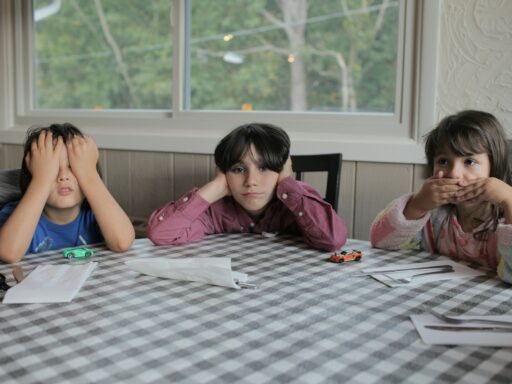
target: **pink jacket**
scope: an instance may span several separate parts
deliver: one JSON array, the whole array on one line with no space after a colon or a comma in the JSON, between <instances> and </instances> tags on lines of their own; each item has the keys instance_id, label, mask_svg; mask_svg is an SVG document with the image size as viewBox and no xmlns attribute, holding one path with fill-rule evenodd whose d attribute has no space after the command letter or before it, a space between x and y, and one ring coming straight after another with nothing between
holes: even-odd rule
<instances>
[{"instance_id":1,"label":"pink jacket","mask_svg":"<svg viewBox=\"0 0 512 384\"><path fill-rule=\"evenodd\" d=\"M216 202L211 205L198 194L195 188L175 202L170 202L153 212L149 219L147 230L148 237L157 245L176 244L181 244L200 239L209 234L224 233L261 233L266 232L302 235L306 243L313 248L329 251L333 251L340 248L345 244L347 236L346 225L329 204L322 199L318 192L306 183L288 177L278 185L275 199L270 202L263 216L255 223L246 212L232 197L228 196Z\"/></svg>"},{"instance_id":2,"label":"pink jacket","mask_svg":"<svg viewBox=\"0 0 512 384\"><path fill-rule=\"evenodd\" d=\"M444 255L456 260L462 260L472 263L476 263L496 270L499 277L505 282L512 283L512 225L506 224L501 220L495 232L489 232L486 240L476 240L473 235L479 228L470 233L465 233L457 219L454 209L449 205L443 206L433 210L423 217L417 220L408 220L403 213L404 209L412 194L406 194L392 201L375 219L371 226L370 233L371 242L374 247L393 250L400 249L412 249L423 250Z\"/></svg>"}]
</instances>

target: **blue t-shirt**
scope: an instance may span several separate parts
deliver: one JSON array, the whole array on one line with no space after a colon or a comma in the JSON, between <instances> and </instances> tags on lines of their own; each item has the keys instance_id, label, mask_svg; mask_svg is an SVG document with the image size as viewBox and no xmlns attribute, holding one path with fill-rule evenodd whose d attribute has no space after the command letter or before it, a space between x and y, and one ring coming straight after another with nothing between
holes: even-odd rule
<instances>
[{"instance_id":1,"label":"blue t-shirt","mask_svg":"<svg viewBox=\"0 0 512 384\"><path fill-rule=\"evenodd\" d=\"M84 245L85 240L86 245L105 241L104 240L92 210L82 208L76 219L71 223L62 225L53 223L42 214L36 228L34 235L28 248L26 253L37 253L56 249ZM19 202L17 201L6 204L0 211L0 228L7 221Z\"/></svg>"}]
</instances>

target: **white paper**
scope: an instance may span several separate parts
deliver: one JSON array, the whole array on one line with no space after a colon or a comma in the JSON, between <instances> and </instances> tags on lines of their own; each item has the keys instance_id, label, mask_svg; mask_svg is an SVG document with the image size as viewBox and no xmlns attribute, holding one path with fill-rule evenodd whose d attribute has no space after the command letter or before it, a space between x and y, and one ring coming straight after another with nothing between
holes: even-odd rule
<instances>
[{"instance_id":1,"label":"white paper","mask_svg":"<svg viewBox=\"0 0 512 384\"><path fill-rule=\"evenodd\" d=\"M461 264L449 259L428 262L394 265L388 265L385 267L361 269L362 273L370 273L372 277L390 287L411 286L424 284L429 282L461 278L471 278L478 276L485 275L486 271L472 269L465 265ZM442 273L413 277L410 283L398 283L392 279L406 278L420 273L435 272L437 269L430 269L427 267L438 266L443 266L446 265L453 267L453 272ZM383 273L383 271L395 270L397 271ZM424 269L415 269L417 268L426 268Z\"/></svg>"},{"instance_id":2,"label":"white paper","mask_svg":"<svg viewBox=\"0 0 512 384\"><path fill-rule=\"evenodd\" d=\"M420 315L411 315L410 317L422 340L425 344L442 345L464 345L479 346L502 347L512 347L512 327L510 332L474 331L444 331L425 328L426 325L439 325L459 328L473 326L492 326L492 325L475 322L469 322L462 324L452 324L443 321L430 314L422 314ZM512 315L494 315L492 316L452 316L450 317L463 319L466 318L478 318L494 320L512 321ZM496 327L501 327L497 324Z\"/></svg>"},{"instance_id":3,"label":"white paper","mask_svg":"<svg viewBox=\"0 0 512 384\"><path fill-rule=\"evenodd\" d=\"M96 261L83 264L77 264L71 265L67 264L57 265L40 265L33 270L24 280L8 290L4 296L3 303L9 304L20 303L43 303L70 302L79 291L86 280L97 265Z\"/></svg>"},{"instance_id":4,"label":"white paper","mask_svg":"<svg viewBox=\"0 0 512 384\"><path fill-rule=\"evenodd\" d=\"M129 268L140 273L158 277L188 281L192 281L238 289L241 287L236 282L246 283L248 278L247 274L231 271L231 258L201 258L179 259L153 258L145 258L124 262Z\"/></svg>"}]
</instances>

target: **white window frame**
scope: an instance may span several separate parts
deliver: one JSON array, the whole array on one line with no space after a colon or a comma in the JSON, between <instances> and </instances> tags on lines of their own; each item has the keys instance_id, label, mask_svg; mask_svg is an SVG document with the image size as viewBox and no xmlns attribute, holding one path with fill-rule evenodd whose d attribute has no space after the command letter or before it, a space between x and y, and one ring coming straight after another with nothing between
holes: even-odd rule
<instances>
[{"instance_id":1,"label":"white window frame","mask_svg":"<svg viewBox=\"0 0 512 384\"><path fill-rule=\"evenodd\" d=\"M174 0L173 7L176 29L173 34L174 60L172 111L110 110L97 111L81 110L34 110L32 106L32 29L30 0L5 0L0 2L0 82L4 85L0 91L0 143L22 144L28 126L70 121L95 138L100 148L211 154L220 138L236 126L244 123L257 121L274 123L286 129L292 140L292 154L343 152L344 160L404 163L425 163L421 135L433 127L435 114L437 52L440 0L401 0L400 8L408 15L400 25L400 44L404 46L405 58L400 56L397 74L402 77L397 82L397 104L394 114L366 115L357 114L276 112L188 111L183 109L185 35L184 31L185 0Z\"/></svg>"}]
</instances>

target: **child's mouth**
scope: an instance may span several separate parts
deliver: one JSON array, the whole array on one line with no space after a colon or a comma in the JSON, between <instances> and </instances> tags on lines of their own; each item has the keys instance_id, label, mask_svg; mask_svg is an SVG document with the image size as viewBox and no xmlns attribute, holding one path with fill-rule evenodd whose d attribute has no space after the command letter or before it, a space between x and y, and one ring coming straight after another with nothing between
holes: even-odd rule
<instances>
[{"instance_id":1,"label":"child's mouth","mask_svg":"<svg viewBox=\"0 0 512 384\"><path fill-rule=\"evenodd\" d=\"M68 187L58 188L58 194L62 196L65 196L70 194L74 191L70 188Z\"/></svg>"}]
</instances>

